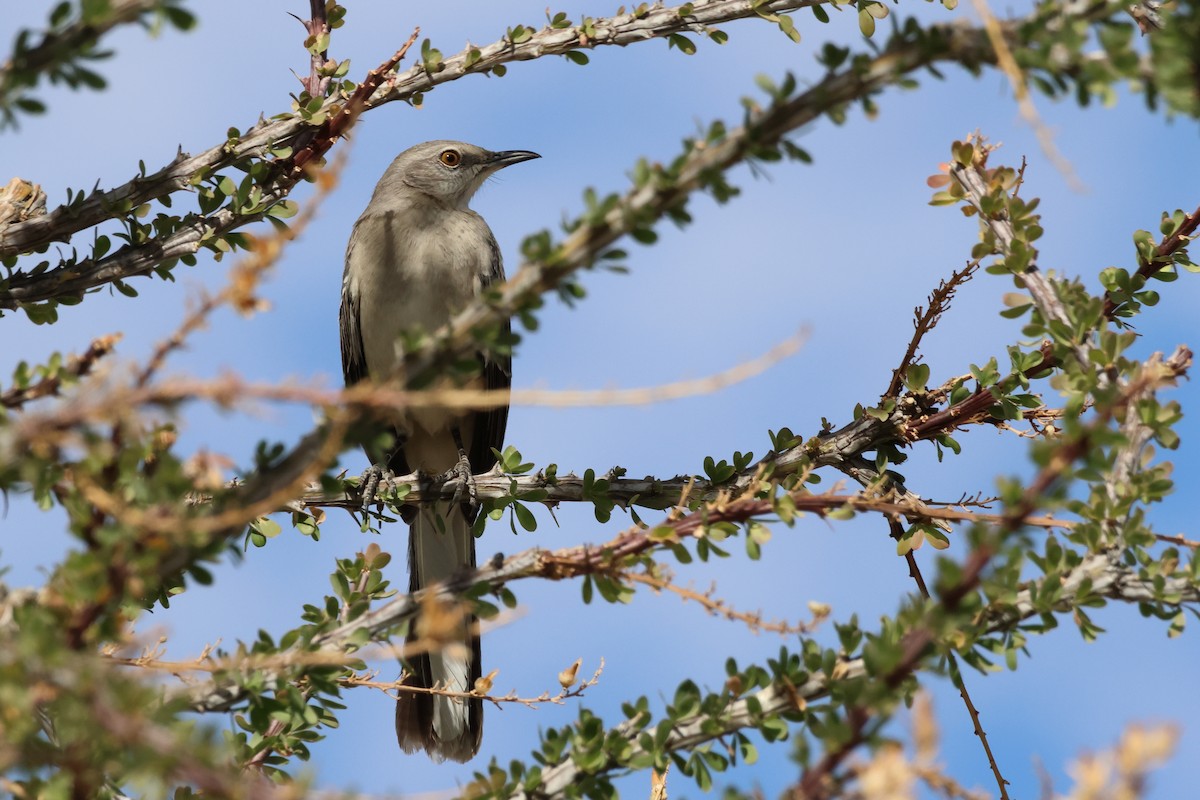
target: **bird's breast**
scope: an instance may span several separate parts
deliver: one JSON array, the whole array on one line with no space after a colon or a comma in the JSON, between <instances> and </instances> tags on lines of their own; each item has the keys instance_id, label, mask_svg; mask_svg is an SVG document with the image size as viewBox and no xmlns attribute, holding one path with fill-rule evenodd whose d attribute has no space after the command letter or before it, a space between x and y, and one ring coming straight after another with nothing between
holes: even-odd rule
<instances>
[{"instance_id":1,"label":"bird's breast","mask_svg":"<svg viewBox=\"0 0 1200 800\"><path fill-rule=\"evenodd\" d=\"M434 332L473 301L481 290L482 278L491 267L492 234L480 217L470 213L447 211L434 219L392 210L361 219L356 228L356 240L348 256L350 288L359 298L360 320L366 364L371 377L379 381L391 375L397 365L401 332L416 328ZM412 412L402 427L418 426L431 432L448 427L462 415L437 408Z\"/></svg>"}]
</instances>

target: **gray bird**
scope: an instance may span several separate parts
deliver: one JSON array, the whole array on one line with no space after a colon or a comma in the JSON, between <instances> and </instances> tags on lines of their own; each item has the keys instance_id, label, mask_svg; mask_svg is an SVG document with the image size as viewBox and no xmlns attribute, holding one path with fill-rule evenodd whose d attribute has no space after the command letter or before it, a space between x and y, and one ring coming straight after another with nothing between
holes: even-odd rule
<instances>
[{"instance_id":1,"label":"gray bird","mask_svg":"<svg viewBox=\"0 0 1200 800\"><path fill-rule=\"evenodd\" d=\"M467 205L484 181L503 167L540 157L535 153L521 150L493 152L462 142L433 140L401 152L382 176L367 207L354 226L347 248L340 314L341 352L346 385L364 380L383 381L392 376L398 362L398 339L403 331L417 327L432 333L475 299L487 286L505 280L500 251L488 224ZM364 498L369 504L380 478L417 471L425 475L455 477L465 483L496 465L492 448L502 449L509 409L502 407L479 412L426 408L402 412L388 420L397 442L390 453L367 453L373 465L364 476ZM471 527L478 513L477 504L450 502L402 510L409 525L410 592L460 574L477 564ZM424 749L436 760L468 761L479 749L482 726L482 702L404 691L396 706L396 730L400 747L406 752ZM415 657L407 663L407 681L414 686L469 692L481 674L480 642L464 628L462 645ZM508 389L511 384L511 358L505 354L479 353L480 378L470 385L488 389Z\"/></svg>"}]
</instances>

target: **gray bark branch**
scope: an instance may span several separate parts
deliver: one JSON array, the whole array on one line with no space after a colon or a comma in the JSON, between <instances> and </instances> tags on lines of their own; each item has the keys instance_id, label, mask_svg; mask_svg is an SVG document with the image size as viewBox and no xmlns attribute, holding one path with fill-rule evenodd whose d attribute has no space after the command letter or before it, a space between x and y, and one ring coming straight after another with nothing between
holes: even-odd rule
<instances>
[{"instance_id":1,"label":"gray bark branch","mask_svg":"<svg viewBox=\"0 0 1200 800\"><path fill-rule=\"evenodd\" d=\"M788 103L776 104L756 115L741 136L729 136L716 145L694 153L682 176L670 188L651 184L634 191L599 225L583 225L563 244L563 258L551 269L545 265L519 270L495 308L510 313L525 299L557 283L563 276L592 263L600 252L631 229L630 219L618 219L620 213L648 213L655 218L700 187L705 169L726 169L744 159L750 145L775 142L802 125L935 62L994 63L994 54L984 31L964 24L935 25L928 40L894 42L882 55L826 78ZM747 0L715 0L694 6L692 15L681 18L678 7L653 9L641 18L631 14L591 21L595 36L581 38L580 28L543 29L517 45L504 39L481 48L470 48L441 62L439 71L430 74L421 64L387 81L363 104L364 111L417 94L469 74L483 73L503 64L599 46L630 44L705 25L714 25L766 13L781 13L819 4L813 0L777 0L753 9ZM73 207L59 207L44 216L0 228L0 258L25 253L52 242L69 240L72 235L113 217L113 207L130 207L189 188L192 177L202 170L211 173L242 160L264 157L269 148L292 144L314 128L297 117L258 123L234 143L224 142L194 157L181 154L163 169L87 199ZM182 255L194 252L200 245L191 231L180 231L161 242L125 248L96 263L77 264L66 278L54 269L35 276L15 275L0 296L0 309L16 309L19 305L77 293L113 281L145 273L164 252ZM477 309L463 312L453 328L460 332L495 314ZM260 219L255 215L210 223L224 233ZM1106 5L1064 11L1068 16L1100 16ZM1005 35L1016 36L1022 19L1004 25ZM346 100L338 96L326 105L330 109Z\"/></svg>"},{"instance_id":2,"label":"gray bark branch","mask_svg":"<svg viewBox=\"0 0 1200 800\"><path fill-rule=\"evenodd\" d=\"M1044 594L1049 581L1062 582L1054 608L1057 613L1068 613L1083 591L1112 600L1131 603L1152 602L1159 596L1173 596L1172 605L1200 604L1200 587L1178 578L1166 578L1160 590L1152 579L1144 579L1112 553L1093 553L1065 575L1037 580L1006 601L997 601L982 612L992 632L1007 630L1018 623L1042 613L1033 599ZM414 617L420 610L420 599L405 594L314 640L314 645L322 651L339 653L351 651L350 640L362 630L377 636ZM554 552L535 548L510 557L498 566L487 566L460 582L430 587L449 603L474 583L484 582L494 587L528 577L544 577L550 557L571 557L572 551ZM246 695L234 680L210 680L181 690L191 709L200 712L223 712L231 709ZM678 725L671 735L667 749L683 749L753 725L745 699L731 705L721 731L701 731L699 723ZM782 687L769 687L757 693L764 715L792 710L797 698L812 702L827 694L829 686L823 676L815 676L793 694ZM578 773L570 759L545 771L538 798L555 797L574 781ZM842 681L866 675L861 659L846 661ZM635 740L637 734L627 723L617 728ZM257 682L269 689L278 676ZM28 594L15 592L10 597L31 600ZM4 606L0 603L0 620L4 619Z\"/></svg>"},{"instance_id":3,"label":"gray bark branch","mask_svg":"<svg viewBox=\"0 0 1200 800\"><path fill-rule=\"evenodd\" d=\"M106 15L101 18L86 22L82 19L75 20L56 32L47 32L37 45L0 62L0 104L4 103L20 73L37 73L52 68L62 57L95 40L119 25L137 22L145 14L161 6L161 0L112 0Z\"/></svg>"},{"instance_id":4,"label":"gray bark branch","mask_svg":"<svg viewBox=\"0 0 1200 800\"><path fill-rule=\"evenodd\" d=\"M690 17L679 16L679 6L656 8L642 18L629 14L593 21L597 37L581 45L579 28L543 29L516 46L505 38L479 49L480 59L467 64L472 47L443 61L441 70L431 75L420 64L388 81L366 104L363 111L410 97L469 74L482 74L504 64L600 46L627 45L669 35L700 24L714 25L758 15L748 0L715 0L707 3L694 3L695 13ZM222 142L194 156L181 155L156 172L95 195L71 209L62 205L43 217L0 228L0 258L26 253L48 243L69 241L72 235L113 217L112 208L123 206L132 207L189 188L192 176L201 171L215 172L247 158L262 158L269 148L293 144L302 133L313 128L298 117L260 122L244 133L236 143ZM759 6L763 13L779 13L819 4L827 0L778 0ZM328 110L342 103L346 98L338 96L325 105Z\"/></svg>"}]
</instances>

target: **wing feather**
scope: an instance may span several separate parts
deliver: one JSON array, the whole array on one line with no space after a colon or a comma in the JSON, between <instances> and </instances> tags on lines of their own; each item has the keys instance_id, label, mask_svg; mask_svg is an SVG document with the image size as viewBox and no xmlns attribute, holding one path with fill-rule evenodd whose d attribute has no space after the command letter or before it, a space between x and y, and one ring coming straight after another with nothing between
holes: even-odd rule
<instances>
[{"instance_id":1,"label":"wing feather","mask_svg":"<svg viewBox=\"0 0 1200 800\"><path fill-rule=\"evenodd\" d=\"M349 287L349 281L344 278L339 318L341 345L341 354L345 386L352 386L367 377L366 359L360 325L360 315L358 297Z\"/></svg>"},{"instance_id":2,"label":"wing feather","mask_svg":"<svg viewBox=\"0 0 1200 800\"><path fill-rule=\"evenodd\" d=\"M497 462L492 449L499 451L503 449L509 410L507 403L502 406L475 413L471 451L468 455L474 473L478 474L489 471ZM486 390L507 390L511 388L511 355L504 353L478 353L481 362L483 385ZM505 278L500 250L494 237L488 236L491 255L490 271L483 277L482 288L485 292L489 286L503 282ZM502 338L507 339L511 331L511 320L505 319L501 326Z\"/></svg>"}]
</instances>

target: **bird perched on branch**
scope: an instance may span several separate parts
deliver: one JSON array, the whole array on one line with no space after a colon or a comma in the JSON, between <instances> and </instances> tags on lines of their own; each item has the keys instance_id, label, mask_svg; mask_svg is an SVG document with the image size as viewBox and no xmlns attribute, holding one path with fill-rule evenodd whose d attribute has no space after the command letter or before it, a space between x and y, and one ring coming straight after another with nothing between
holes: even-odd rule
<instances>
[{"instance_id":1,"label":"bird perched on branch","mask_svg":"<svg viewBox=\"0 0 1200 800\"><path fill-rule=\"evenodd\" d=\"M340 312L341 354L346 385L392 378L402 355L397 346L402 332L416 328L434 332L473 301L487 287L505 280L500 251L488 224L467 205L484 181L502 168L539 157L536 153L520 150L494 152L462 142L433 140L401 152L382 176L367 207L354 226L347 249ZM364 502L369 505L380 482L413 472L460 481L455 501L405 507L401 515L409 525L410 592L416 591L476 567L475 544L471 529L478 512L471 475L489 471L497 462L492 450L501 450L509 411L507 405L480 411L437 408L405 409L385 421L396 437L390 453L367 453L373 464L363 476ZM468 761L479 749L482 726L482 701L402 691L395 710L398 744L406 753L424 749L436 760ZM408 659L405 682L413 686L469 693L481 674L480 642L466 619L444 648ZM468 385L503 391L511 386L511 358L506 354L479 352L480 376Z\"/></svg>"}]
</instances>

